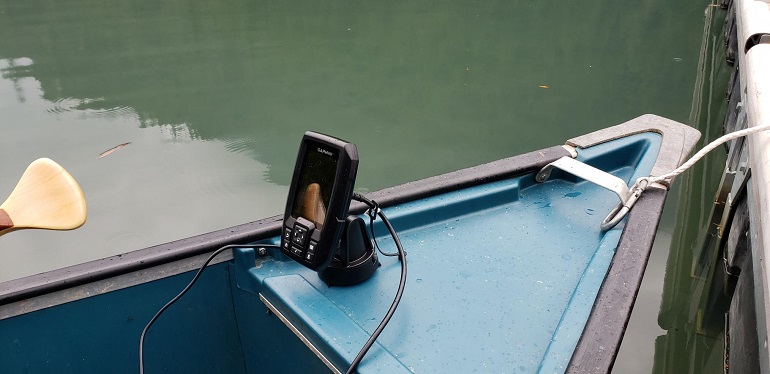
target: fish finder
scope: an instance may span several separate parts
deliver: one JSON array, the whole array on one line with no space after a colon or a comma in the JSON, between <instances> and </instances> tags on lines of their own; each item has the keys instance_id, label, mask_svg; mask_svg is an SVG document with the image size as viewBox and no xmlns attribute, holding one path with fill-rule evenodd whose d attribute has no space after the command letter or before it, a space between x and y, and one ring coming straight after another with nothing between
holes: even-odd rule
<instances>
[{"instance_id":1,"label":"fish finder","mask_svg":"<svg viewBox=\"0 0 770 374\"><path fill-rule=\"evenodd\" d=\"M340 139L314 132L306 132L301 142L287 200L281 238L281 251L301 264L320 273L321 278L331 285L354 284L369 278L379 264L368 238L363 219L348 216L359 159L356 145Z\"/></svg>"},{"instance_id":2,"label":"fish finder","mask_svg":"<svg viewBox=\"0 0 770 374\"><path fill-rule=\"evenodd\" d=\"M282 251L296 261L313 270L320 270L329 265L335 253L344 228L352 195L358 163L358 153L355 145L333 137L313 132L306 132L301 142L286 205L281 242Z\"/></svg>"}]
</instances>

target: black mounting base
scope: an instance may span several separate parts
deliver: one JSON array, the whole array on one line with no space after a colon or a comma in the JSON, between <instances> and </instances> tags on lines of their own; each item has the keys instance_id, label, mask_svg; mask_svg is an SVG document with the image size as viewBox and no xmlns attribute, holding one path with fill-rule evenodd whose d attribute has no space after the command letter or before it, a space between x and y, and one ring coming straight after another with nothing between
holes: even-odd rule
<instances>
[{"instance_id":1,"label":"black mounting base","mask_svg":"<svg viewBox=\"0 0 770 374\"><path fill-rule=\"evenodd\" d=\"M351 216L346 219L345 226L339 248L330 265L318 273L321 279L330 286L345 286L357 284L369 279L380 265L377 257L376 252L373 248L366 231L366 226L364 222L360 217Z\"/></svg>"}]
</instances>

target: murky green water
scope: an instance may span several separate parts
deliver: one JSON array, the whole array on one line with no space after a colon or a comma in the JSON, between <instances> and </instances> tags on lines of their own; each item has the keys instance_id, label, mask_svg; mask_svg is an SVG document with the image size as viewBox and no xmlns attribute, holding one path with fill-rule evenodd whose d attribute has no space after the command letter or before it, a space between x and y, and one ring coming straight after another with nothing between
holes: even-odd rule
<instances>
[{"instance_id":1,"label":"murky green water","mask_svg":"<svg viewBox=\"0 0 770 374\"><path fill-rule=\"evenodd\" d=\"M634 310L629 328L629 336L634 336L634 332L648 328L645 324L654 323L666 330L656 338L653 373L723 373L724 317L730 302L723 293L721 254L707 244L714 240L708 234L713 204L725 165L726 156L723 148L719 148L703 159L678 180L678 191L674 192L678 204L668 204L666 208L674 213L665 216L658 234L658 240L662 234L672 238L668 248L660 248L657 239L637 305L643 305L650 300L660 307L657 315L648 322L643 322L648 316L643 316L644 308ZM699 149L723 134L723 125L727 107L726 93L733 68L725 63L723 28L726 11L712 7L707 13L702 44L690 119L703 133ZM633 358L634 351L625 348L618 359ZM654 267L657 262L666 263L665 267Z\"/></svg>"},{"instance_id":2,"label":"murky green water","mask_svg":"<svg viewBox=\"0 0 770 374\"><path fill-rule=\"evenodd\" d=\"M376 2L260 1L199 2L163 1L0 1L0 194L9 194L27 164L39 157L51 157L67 168L81 184L89 204L89 220L83 228L70 232L20 231L0 239L0 281L141 248L281 213L300 135L309 129L330 133L358 144L362 162L356 187L365 192L557 144L574 136L622 122L644 113L654 113L690 124L707 2L679 0L643 0L634 2L533 0L529 1ZM650 372L655 338L666 333L654 321L661 301L659 290L656 302L641 303L636 311L648 319L626 344L635 354L619 357L616 372ZM667 251L671 238L677 199L671 198L655 252ZM653 254L649 273L661 275L666 257ZM99 153L128 141L129 145L99 160Z\"/></svg>"}]
</instances>

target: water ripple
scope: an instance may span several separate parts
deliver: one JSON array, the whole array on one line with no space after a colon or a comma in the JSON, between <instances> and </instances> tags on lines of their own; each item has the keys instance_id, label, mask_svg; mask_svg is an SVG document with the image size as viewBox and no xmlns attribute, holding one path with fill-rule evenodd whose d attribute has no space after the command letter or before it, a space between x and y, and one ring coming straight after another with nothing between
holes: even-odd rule
<instances>
[{"instance_id":1,"label":"water ripple","mask_svg":"<svg viewBox=\"0 0 770 374\"><path fill-rule=\"evenodd\" d=\"M62 98L58 99L52 103L52 107L46 109L46 112L52 114L59 114L75 110L78 110L78 106L81 105L82 100L68 97L69 98Z\"/></svg>"},{"instance_id":2,"label":"water ripple","mask_svg":"<svg viewBox=\"0 0 770 374\"><path fill-rule=\"evenodd\" d=\"M225 140L225 145L226 149L234 153L245 153L253 151L254 139L251 137L242 137L244 138L231 139Z\"/></svg>"},{"instance_id":3,"label":"water ripple","mask_svg":"<svg viewBox=\"0 0 770 374\"><path fill-rule=\"evenodd\" d=\"M52 103L51 107L47 108L46 112L50 114L62 114L70 112L80 112L85 115L108 117L138 117L136 112L131 106L124 106L104 107L103 102L104 98L90 99L80 99L69 97L58 99Z\"/></svg>"}]
</instances>

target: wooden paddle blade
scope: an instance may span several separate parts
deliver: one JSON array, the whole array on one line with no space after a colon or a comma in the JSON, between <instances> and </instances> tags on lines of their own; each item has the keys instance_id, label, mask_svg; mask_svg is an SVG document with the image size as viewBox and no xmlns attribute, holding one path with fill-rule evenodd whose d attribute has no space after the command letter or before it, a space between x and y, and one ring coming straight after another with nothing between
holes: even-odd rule
<instances>
[{"instance_id":1,"label":"wooden paddle blade","mask_svg":"<svg viewBox=\"0 0 770 374\"><path fill-rule=\"evenodd\" d=\"M69 230L77 228L84 224L87 216L87 210L83 192L72 176L62 167L52 160L47 158L41 158L31 163L24 173L8 199L0 207L0 235L14 230L32 228L58 230Z\"/></svg>"}]
</instances>

